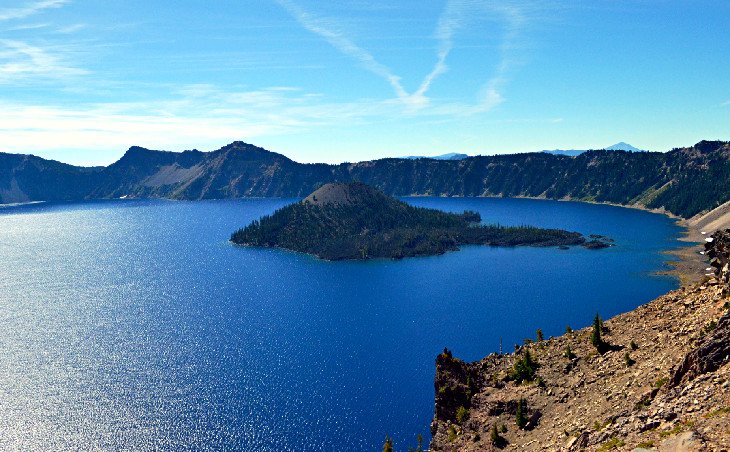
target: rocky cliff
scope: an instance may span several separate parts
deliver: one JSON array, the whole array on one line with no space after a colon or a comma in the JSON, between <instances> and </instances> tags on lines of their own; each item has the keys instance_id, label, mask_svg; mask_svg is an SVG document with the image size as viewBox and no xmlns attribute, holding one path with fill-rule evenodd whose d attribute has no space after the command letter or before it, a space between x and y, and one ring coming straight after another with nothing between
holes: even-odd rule
<instances>
[{"instance_id":1,"label":"rocky cliff","mask_svg":"<svg viewBox=\"0 0 730 452\"><path fill-rule=\"evenodd\" d=\"M712 270L702 282L673 291L639 308L588 328L518 347L515 353L506 355L491 354L479 362L465 363L445 351L436 359L435 398L432 450L445 451L494 450L633 450L640 449L673 451L728 450L730 446L730 297L730 230L713 233L705 245ZM594 332L597 328L602 346L596 346Z\"/></svg>"},{"instance_id":2,"label":"rocky cliff","mask_svg":"<svg viewBox=\"0 0 730 452\"><path fill-rule=\"evenodd\" d=\"M543 153L470 157L459 160L411 159L383 159L374 161L333 165L297 163L282 155L242 142L235 142L213 152L187 151L179 153L155 151L133 146L118 162L103 168L81 168L29 156L0 154L0 203L31 201L131 197L152 197L190 200L247 197L303 197L325 183L359 181L371 185L392 196L414 195L535 197L553 199L569 199L632 205L661 209L686 218L711 210L730 199L730 142L702 141L691 147L675 149L667 153L633 152L599 150L586 152L574 158Z\"/></svg>"}]
</instances>

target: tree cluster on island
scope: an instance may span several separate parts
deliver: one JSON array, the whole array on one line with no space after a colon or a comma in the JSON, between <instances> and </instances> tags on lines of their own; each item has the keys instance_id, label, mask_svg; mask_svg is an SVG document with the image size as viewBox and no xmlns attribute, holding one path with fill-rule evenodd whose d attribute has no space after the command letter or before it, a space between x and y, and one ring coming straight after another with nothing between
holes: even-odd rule
<instances>
[{"instance_id":1,"label":"tree cluster on island","mask_svg":"<svg viewBox=\"0 0 730 452\"><path fill-rule=\"evenodd\" d=\"M477 212L466 211L460 214L413 206L388 196L374 188L360 182L326 184L302 201L287 206L250 224L232 234L231 242L241 245L282 248L310 254L326 260L338 260L405 257L435 255L458 249L463 245L516 246L561 246L582 245L590 248L610 245L600 240L588 240L581 234L558 229L545 229L528 226L511 227L479 224L481 217Z\"/></svg>"}]
</instances>

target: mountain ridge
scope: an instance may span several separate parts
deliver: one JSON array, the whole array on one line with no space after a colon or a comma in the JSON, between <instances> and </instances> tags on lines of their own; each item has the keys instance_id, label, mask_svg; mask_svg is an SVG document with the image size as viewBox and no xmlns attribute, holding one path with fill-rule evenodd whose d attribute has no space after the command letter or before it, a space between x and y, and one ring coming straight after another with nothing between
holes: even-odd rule
<instances>
[{"instance_id":1,"label":"mountain ridge","mask_svg":"<svg viewBox=\"0 0 730 452\"><path fill-rule=\"evenodd\" d=\"M708 211L730 200L730 143L723 141L702 141L690 147L676 148L666 153L593 150L572 158L538 152L534 153L468 157L461 160L408 159L389 158L355 163L326 164L322 163L305 164L296 162L283 155L243 142L237 141L209 153L196 150L180 152L156 151L133 145L117 162L105 167L83 168L21 154L0 154L0 203L39 201L67 201L126 197L141 198L163 198L189 200L253 197L304 197L326 183L360 181L373 186L392 196L475 196L524 197L601 202L658 209L686 218Z\"/></svg>"}]
</instances>

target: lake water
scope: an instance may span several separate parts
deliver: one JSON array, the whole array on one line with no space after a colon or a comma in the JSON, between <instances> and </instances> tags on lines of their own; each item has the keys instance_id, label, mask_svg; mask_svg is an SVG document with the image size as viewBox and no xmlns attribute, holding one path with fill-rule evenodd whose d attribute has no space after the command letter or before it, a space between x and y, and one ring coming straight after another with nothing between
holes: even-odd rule
<instances>
[{"instance_id":1,"label":"lake water","mask_svg":"<svg viewBox=\"0 0 730 452\"><path fill-rule=\"evenodd\" d=\"M0 210L0 449L118 448L155 449L332 450L379 450L386 434L394 436L397 449L415 446L419 432L428 440L433 407L434 359L445 346L468 361L498 350L501 337L507 352L541 327L546 336L562 334L568 324L575 328L588 326L597 312L606 317L632 309L677 286L676 280L651 274L666 267L660 251L677 247L681 230L668 218L641 211L588 204L518 199L479 199L407 198L412 204L454 211L478 210L484 221L513 225L528 224L609 235L618 246L606 250L471 247L441 256L394 261L326 262L291 252L233 247L227 241L232 231L292 200L266 199L199 202L119 201L18 206Z\"/></svg>"}]
</instances>

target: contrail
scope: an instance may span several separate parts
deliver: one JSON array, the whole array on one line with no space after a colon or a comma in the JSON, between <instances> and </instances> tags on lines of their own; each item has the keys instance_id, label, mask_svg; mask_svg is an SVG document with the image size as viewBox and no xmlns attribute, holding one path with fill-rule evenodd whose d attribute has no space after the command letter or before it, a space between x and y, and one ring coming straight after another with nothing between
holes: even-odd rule
<instances>
[{"instance_id":1,"label":"contrail","mask_svg":"<svg viewBox=\"0 0 730 452\"><path fill-rule=\"evenodd\" d=\"M449 0L439 18L435 33L438 45L436 62L430 72L426 75L416 91L410 94L402 87L401 78L388 67L379 62L372 54L355 43L333 27L332 23L317 17L305 11L291 0L275 0L306 29L322 37L342 53L356 60L367 70L384 79L390 84L399 100L410 107L418 109L428 106L429 100L426 94L437 79L448 70L447 59L454 46L454 37L457 31L464 26L468 15L484 12L496 13L504 17L506 31L500 47L500 61L493 76L487 80L478 94L476 104L465 109L465 113L475 113L489 110L503 101L499 89L507 80L507 75L514 65L514 61L509 53L514 41L520 33L525 21L521 6L508 2L497 2L489 0Z\"/></svg>"},{"instance_id":2,"label":"contrail","mask_svg":"<svg viewBox=\"0 0 730 452\"><path fill-rule=\"evenodd\" d=\"M400 82L400 77L396 75L386 66L377 61L372 54L357 45L349 39L340 33L331 29L325 21L314 16L306 12L289 0L277 0L277 2L291 14L303 27L327 40L330 44L341 52L355 59L364 67L371 72L385 79L391 86L399 99L407 99L409 96Z\"/></svg>"}]
</instances>

